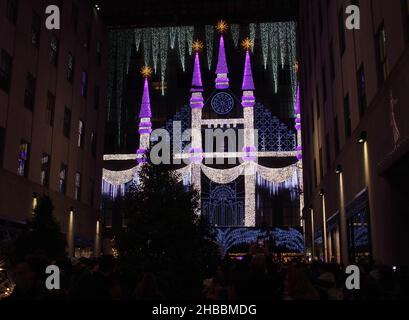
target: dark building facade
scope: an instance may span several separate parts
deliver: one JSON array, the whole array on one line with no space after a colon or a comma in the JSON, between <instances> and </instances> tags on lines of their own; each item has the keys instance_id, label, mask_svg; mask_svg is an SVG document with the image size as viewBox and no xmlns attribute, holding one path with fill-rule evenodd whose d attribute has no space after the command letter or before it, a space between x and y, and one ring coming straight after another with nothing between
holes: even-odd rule
<instances>
[{"instance_id":1,"label":"dark building facade","mask_svg":"<svg viewBox=\"0 0 409 320\"><path fill-rule=\"evenodd\" d=\"M409 171L409 127L408 123L409 83L409 14L407 1L360 1L360 30L348 30L345 23L348 16L345 12L351 1L300 1L300 74L303 127L305 203L304 217L308 251L315 256L350 263L366 257L391 265L408 264L409 258L407 247L409 240L409 207L407 202Z\"/></svg>"},{"instance_id":2,"label":"dark building facade","mask_svg":"<svg viewBox=\"0 0 409 320\"><path fill-rule=\"evenodd\" d=\"M90 2L66 0L57 2L38 0L28 1L0 0L0 187L0 216L2 227L2 236L7 234L7 225L14 223L24 223L30 216L39 196L46 194L50 196L55 207L54 213L68 239L69 255L92 252L98 235L98 221L100 206L103 144L105 115L107 38L106 28L97 11ZM59 5L61 18L61 30L48 30L45 25L47 5Z\"/></svg>"}]
</instances>

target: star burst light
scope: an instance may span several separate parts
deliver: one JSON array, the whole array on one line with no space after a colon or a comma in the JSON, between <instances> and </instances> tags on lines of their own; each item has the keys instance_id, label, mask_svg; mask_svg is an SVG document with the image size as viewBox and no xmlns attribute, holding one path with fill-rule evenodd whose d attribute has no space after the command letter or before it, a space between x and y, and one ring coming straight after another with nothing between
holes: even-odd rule
<instances>
[{"instance_id":1,"label":"star burst light","mask_svg":"<svg viewBox=\"0 0 409 320\"><path fill-rule=\"evenodd\" d=\"M145 78L147 78L151 76L152 74L152 69L151 67L146 65L147 66L142 67L141 72L142 76Z\"/></svg>"},{"instance_id":2,"label":"star burst light","mask_svg":"<svg viewBox=\"0 0 409 320\"><path fill-rule=\"evenodd\" d=\"M193 50L196 52L198 52L202 50L204 46L203 47L203 43L199 40L195 40L192 45Z\"/></svg>"},{"instance_id":3,"label":"star burst light","mask_svg":"<svg viewBox=\"0 0 409 320\"><path fill-rule=\"evenodd\" d=\"M242 42L241 45L243 49L248 50L252 49L253 45L253 41L249 38L245 38Z\"/></svg>"},{"instance_id":4,"label":"star burst light","mask_svg":"<svg viewBox=\"0 0 409 320\"><path fill-rule=\"evenodd\" d=\"M219 33L225 33L227 31L228 27L228 25L226 21L222 20L221 20L217 23L216 28Z\"/></svg>"}]
</instances>

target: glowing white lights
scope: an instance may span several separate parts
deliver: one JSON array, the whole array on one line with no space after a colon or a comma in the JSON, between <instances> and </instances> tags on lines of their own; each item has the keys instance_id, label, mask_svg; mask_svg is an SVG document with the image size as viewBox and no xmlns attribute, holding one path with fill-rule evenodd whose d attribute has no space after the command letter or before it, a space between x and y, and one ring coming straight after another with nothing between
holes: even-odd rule
<instances>
[{"instance_id":1,"label":"glowing white lights","mask_svg":"<svg viewBox=\"0 0 409 320\"><path fill-rule=\"evenodd\" d=\"M233 40L235 47L237 47L239 42L240 34L240 25L236 24L232 24L230 27L231 32Z\"/></svg>"},{"instance_id":2,"label":"glowing white lights","mask_svg":"<svg viewBox=\"0 0 409 320\"><path fill-rule=\"evenodd\" d=\"M214 38L214 27L211 25L206 25L205 28L206 45L207 59L209 71L211 69L213 56Z\"/></svg>"}]
</instances>

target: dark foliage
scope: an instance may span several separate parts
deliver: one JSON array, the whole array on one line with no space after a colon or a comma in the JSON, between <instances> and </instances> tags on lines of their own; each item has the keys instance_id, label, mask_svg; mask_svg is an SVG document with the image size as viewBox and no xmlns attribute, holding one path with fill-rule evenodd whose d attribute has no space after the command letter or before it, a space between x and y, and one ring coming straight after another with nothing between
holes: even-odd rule
<instances>
[{"instance_id":1,"label":"dark foliage","mask_svg":"<svg viewBox=\"0 0 409 320\"><path fill-rule=\"evenodd\" d=\"M191 299L200 297L201 285L202 280L218 261L218 251L209 228L204 224L196 213L199 198L196 191L188 191L177 181L177 177L164 166L145 165L141 173L139 186L134 185L126 195L125 217L127 221L127 227L117 242L120 255L120 260L122 273L134 281L142 272L153 272L158 279L160 290L165 298Z\"/></svg>"}]
</instances>

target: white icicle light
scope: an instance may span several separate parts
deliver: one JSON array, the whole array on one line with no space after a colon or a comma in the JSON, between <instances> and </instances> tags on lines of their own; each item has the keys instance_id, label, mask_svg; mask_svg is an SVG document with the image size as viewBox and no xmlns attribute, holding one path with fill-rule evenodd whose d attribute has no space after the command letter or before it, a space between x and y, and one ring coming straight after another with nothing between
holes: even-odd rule
<instances>
[{"instance_id":1,"label":"white icicle light","mask_svg":"<svg viewBox=\"0 0 409 320\"><path fill-rule=\"evenodd\" d=\"M214 28L212 25L206 25L205 27L206 47L207 57L208 67L210 71L212 64L213 54Z\"/></svg>"}]
</instances>

